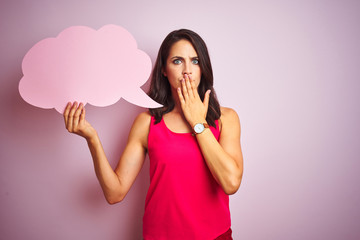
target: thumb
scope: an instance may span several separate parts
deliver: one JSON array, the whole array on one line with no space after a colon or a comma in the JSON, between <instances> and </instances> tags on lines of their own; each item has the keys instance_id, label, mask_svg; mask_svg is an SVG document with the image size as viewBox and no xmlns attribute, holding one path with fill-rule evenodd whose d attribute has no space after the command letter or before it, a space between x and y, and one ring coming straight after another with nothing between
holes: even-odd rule
<instances>
[{"instance_id":1,"label":"thumb","mask_svg":"<svg viewBox=\"0 0 360 240\"><path fill-rule=\"evenodd\" d=\"M207 109L208 109L208 105L210 96L211 90L207 90L206 94L205 92L205 96L203 102L203 103L206 108Z\"/></svg>"}]
</instances>

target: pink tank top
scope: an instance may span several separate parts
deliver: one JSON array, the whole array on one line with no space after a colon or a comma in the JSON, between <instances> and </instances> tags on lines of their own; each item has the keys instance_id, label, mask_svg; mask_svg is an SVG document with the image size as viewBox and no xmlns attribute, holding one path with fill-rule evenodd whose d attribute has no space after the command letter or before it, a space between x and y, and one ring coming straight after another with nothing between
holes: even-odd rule
<instances>
[{"instance_id":1,"label":"pink tank top","mask_svg":"<svg viewBox=\"0 0 360 240\"><path fill-rule=\"evenodd\" d=\"M154 124L155 120L152 116L148 140L148 152L150 160L150 186L146 197L145 206L145 211L143 221L143 235L145 240L185 240L189 239L194 240L212 240L227 231L231 225L229 207L229 198L215 180L208 168L197 143L196 137L189 133L176 133L169 130L162 119L160 123ZM218 121L216 121L216 128L209 127L217 140L219 139Z\"/></svg>"}]
</instances>

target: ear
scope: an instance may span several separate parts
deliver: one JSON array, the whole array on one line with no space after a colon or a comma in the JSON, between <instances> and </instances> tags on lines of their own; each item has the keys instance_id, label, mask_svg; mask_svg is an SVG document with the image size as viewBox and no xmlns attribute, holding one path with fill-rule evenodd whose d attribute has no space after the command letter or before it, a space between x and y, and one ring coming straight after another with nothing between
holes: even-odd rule
<instances>
[{"instance_id":1,"label":"ear","mask_svg":"<svg viewBox=\"0 0 360 240\"><path fill-rule=\"evenodd\" d=\"M164 69L162 67L162 73L166 78L167 76L167 75Z\"/></svg>"}]
</instances>

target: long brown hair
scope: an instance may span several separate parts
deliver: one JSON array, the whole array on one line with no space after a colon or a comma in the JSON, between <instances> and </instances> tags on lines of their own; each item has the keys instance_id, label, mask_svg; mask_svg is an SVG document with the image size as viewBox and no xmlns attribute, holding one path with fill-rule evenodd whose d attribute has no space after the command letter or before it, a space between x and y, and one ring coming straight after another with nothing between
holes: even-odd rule
<instances>
[{"instance_id":1,"label":"long brown hair","mask_svg":"<svg viewBox=\"0 0 360 240\"><path fill-rule=\"evenodd\" d=\"M171 92L171 88L168 79L163 75L163 71L166 67L166 62L172 45L180 40L188 40L193 46L198 55L201 72L201 76L200 83L198 87L198 92L201 99L203 101L206 91L210 89L211 90L208 109L206 119L209 125L215 127L215 120L219 119L221 115L219 102L218 102L215 91L213 87L213 75L211 63L208 51L205 43L201 37L196 33L187 29L180 29L169 33L162 43L160 48L158 54L152 74L150 88L148 94L152 99L165 106L154 109L149 109L151 115L155 117L155 123L160 122L163 115L173 110L175 103Z\"/></svg>"}]
</instances>

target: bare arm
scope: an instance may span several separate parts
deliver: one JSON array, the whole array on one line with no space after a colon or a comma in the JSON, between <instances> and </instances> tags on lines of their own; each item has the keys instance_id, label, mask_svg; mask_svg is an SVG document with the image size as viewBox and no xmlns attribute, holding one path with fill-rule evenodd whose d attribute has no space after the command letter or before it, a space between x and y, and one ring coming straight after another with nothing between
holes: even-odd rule
<instances>
[{"instance_id":1,"label":"bare arm","mask_svg":"<svg viewBox=\"0 0 360 240\"><path fill-rule=\"evenodd\" d=\"M238 116L234 110L227 108L222 108L222 115L220 119L222 124L221 133L219 143L209 129L204 130L202 133L196 135L200 148L208 166L213 176L227 194L234 194L238 189L241 182L243 171L243 160L240 142L240 124ZM178 89L178 95L184 115L191 127L193 127L197 123L206 123L206 115L208 107L209 97L210 92L209 91L205 94L204 101L202 102L197 91L194 80L193 82L189 76L185 75L185 81L182 82L182 87Z\"/></svg>"},{"instance_id":2,"label":"bare arm","mask_svg":"<svg viewBox=\"0 0 360 240\"><path fill-rule=\"evenodd\" d=\"M234 110L226 108L222 108L222 115L220 119L222 124L221 132L219 142L215 138L211 131L208 129L201 133L196 135L198 142L207 164L213 176L222 187L226 194L232 194L236 192L240 186L243 172L243 160L240 142L240 125L238 116Z\"/></svg>"},{"instance_id":3,"label":"bare arm","mask_svg":"<svg viewBox=\"0 0 360 240\"><path fill-rule=\"evenodd\" d=\"M65 125L69 132L77 134L85 138L87 141L93 160L95 172L104 193L106 200L111 204L119 202L125 197L140 171L145 159L147 144L147 139L150 122L150 115L146 113L140 114L135 120L131 129L126 146L115 171L113 170L108 161L98 136L95 130L85 119L85 110L81 103L78 107L76 102L73 105L69 104L65 110L64 115Z\"/></svg>"}]
</instances>

